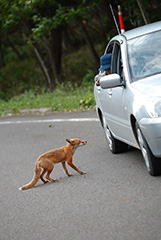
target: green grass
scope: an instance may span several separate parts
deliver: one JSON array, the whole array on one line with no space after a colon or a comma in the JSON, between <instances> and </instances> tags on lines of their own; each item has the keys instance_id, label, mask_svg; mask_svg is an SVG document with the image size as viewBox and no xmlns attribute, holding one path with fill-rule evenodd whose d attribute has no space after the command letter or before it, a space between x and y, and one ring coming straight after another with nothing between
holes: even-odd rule
<instances>
[{"instance_id":1,"label":"green grass","mask_svg":"<svg viewBox=\"0 0 161 240\"><path fill-rule=\"evenodd\" d=\"M87 84L87 83L79 87L75 87L73 88L70 83L69 85L64 87L63 85L62 85L56 88L54 92L51 92L41 88L37 88L32 90L27 91L23 94L21 94L12 98L8 101L0 100L0 116L4 116L9 114L12 115L20 113L22 109L45 108L50 108L49 112L60 111L68 111L81 110L94 109L95 107L95 102L93 92L93 84L91 83Z\"/></svg>"}]
</instances>

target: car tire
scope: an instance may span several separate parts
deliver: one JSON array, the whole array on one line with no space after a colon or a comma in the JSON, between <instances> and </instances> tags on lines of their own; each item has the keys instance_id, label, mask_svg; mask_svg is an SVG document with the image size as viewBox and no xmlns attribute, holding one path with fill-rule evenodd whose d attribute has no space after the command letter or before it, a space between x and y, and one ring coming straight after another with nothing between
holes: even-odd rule
<instances>
[{"instance_id":1,"label":"car tire","mask_svg":"<svg viewBox=\"0 0 161 240\"><path fill-rule=\"evenodd\" d=\"M160 158L156 158L152 153L144 136L141 131L140 127L139 126L137 122L136 124L136 128L137 140L141 150L143 158L144 158L145 164L148 171L151 176L157 176L161 175L161 160Z\"/></svg>"},{"instance_id":2,"label":"car tire","mask_svg":"<svg viewBox=\"0 0 161 240\"><path fill-rule=\"evenodd\" d=\"M110 151L114 154L121 153L127 151L128 147L128 144L122 142L114 138L111 132L106 123L104 115L102 119L103 121L102 125L104 130L105 136L109 146Z\"/></svg>"}]
</instances>

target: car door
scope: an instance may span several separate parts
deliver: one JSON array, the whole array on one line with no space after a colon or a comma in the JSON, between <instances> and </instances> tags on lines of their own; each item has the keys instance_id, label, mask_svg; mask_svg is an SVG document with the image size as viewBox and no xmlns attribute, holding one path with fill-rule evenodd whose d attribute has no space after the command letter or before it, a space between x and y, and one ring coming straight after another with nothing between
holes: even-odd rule
<instances>
[{"instance_id":1,"label":"car door","mask_svg":"<svg viewBox=\"0 0 161 240\"><path fill-rule=\"evenodd\" d=\"M107 124L114 136L121 140L126 140L126 142L133 142L133 136L129 121L128 113L127 109L126 98L128 94L125 86L115 87L117 88L107 89L101 89L100 96L100 102L104 117L105 117ZM120 43L116 42L113 44L112 53L111 73L116 73L120 75L121 79L122 82L125 83L124 75L123 70L123 66L121 54L121 48ZM107 52L108 54L108 50L107 48Z\"/></svg>"}]
</instances>

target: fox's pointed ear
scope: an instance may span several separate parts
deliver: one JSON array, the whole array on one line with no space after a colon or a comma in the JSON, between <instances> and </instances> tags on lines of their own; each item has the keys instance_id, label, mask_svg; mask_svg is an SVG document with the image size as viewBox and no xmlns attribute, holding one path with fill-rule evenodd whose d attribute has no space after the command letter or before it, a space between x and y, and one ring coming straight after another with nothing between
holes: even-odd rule
<instances>
[{"instance_id":1,"label":"fox's pointed ear","mask_svg":"<svg viewBox=\"0 0 161 240\"><path fill-rule=\"evenodd\" d=\"M71 144L71 143L70 139L66 139L67 142Z\"/></svg>"}]
</instances>

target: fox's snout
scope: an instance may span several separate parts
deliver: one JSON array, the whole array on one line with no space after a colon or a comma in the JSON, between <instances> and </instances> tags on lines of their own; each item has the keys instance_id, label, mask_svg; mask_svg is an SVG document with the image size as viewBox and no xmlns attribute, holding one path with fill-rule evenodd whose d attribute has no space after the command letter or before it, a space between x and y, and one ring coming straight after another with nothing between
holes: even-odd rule
<instances>
[{"instance_id":1,"label":"fox's snout","mask_svg":"<svg viewBox=\"0 0 161 240\"><path fill-rule=\"evenodd\" d=\"M74 146L80 146L88 144L86 143L88 142L83 140L77 139L66 139L67 142Z\"/></svg>"},{"instance_id":2,"label":"fox's snout","mask_svg":"<svg viewBox=\"0 0 161 240\"><path fill-rule=\"evenodd\" d=\"M87 141L82 141L82 145L86 145L87 143Z\"/></svg>"}]
</instances>

